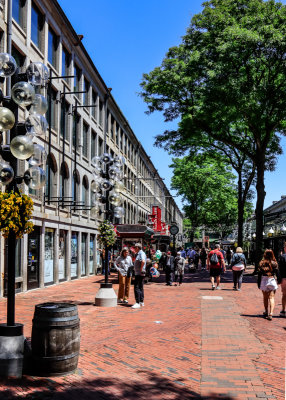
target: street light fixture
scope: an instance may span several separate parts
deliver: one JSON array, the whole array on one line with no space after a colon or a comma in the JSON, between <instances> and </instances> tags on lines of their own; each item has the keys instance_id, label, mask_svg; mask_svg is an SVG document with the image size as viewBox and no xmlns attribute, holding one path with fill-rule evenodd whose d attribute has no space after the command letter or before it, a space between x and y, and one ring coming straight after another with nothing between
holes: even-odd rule
<instances>
[{"instance_id":1,"label":"street light fixture","mask_svg":"<svg viewBox=\"0 0 286 400\"><path fill-rule=\"evenodd\" d=\"M123 168L126 160L121 156L117 156L113 159L110 154L104 153L99 157L97 156L92 159L92 163L94 167L93 171L94 181L91 187L92 191L91 206L91 215L95 216L102 213L100 209L101 205L105 204L105 219L111 222L113 222L114 217L119 219L124 216L125 209L122 206L122 198L120 194L123 190L124 186L121 181L124 173ZM112 288L112 284L108 282L108 264L109 262L108 255L110 248L106 243L105 248L105 282L101 284L100 290L98 292L95 299L95 305L100 306L113 307L117 305L117 296Z\"/></svg>"},{"instance_id":2,"label":"street light fixture","mask_svg":"<svg viewBox=\"0 0 286 400\"><path fill-rule=\"evenodd\" d=\"M43 96L36 98L34 85L43 86L46 82L45 75L38 73L37 77L32 84L27 81L37 74L34 64L41 66L41 72L48 69L41 63L32 63L24 74L18 74L16 62L9 53L0 53L0 74L1 80L8 78L7 92L9 95L5 97L0 89L0 124L1 138L5 136L5 145L0 145L0 183L5 187L7 192L18 192L17 184L23 182L33 189L39 189L45 185L45 173L41 166L45 161L46 155L43 147L33 143L33 137L41 133L36 127L35 121L22 123L18 123L18 106L26 107L27 111L31 106L32 110L29 118L40 119L44 124L45 118L36 112L45 110ZM15 258L16 236L15 232L10 228L7 240L7 270L8 274L7 287L7 322L0 325L0 342L1 346L0 361L0 376L12 377L21 377L24 347L23 325L15 323L15 268L16 262ZM22 176L17 176L17 160L29 160L29 167ZM10 78L13 74L14 85L10 91ZM34 132L26 127L34 127Z\"/></svg>"}]
</instances>

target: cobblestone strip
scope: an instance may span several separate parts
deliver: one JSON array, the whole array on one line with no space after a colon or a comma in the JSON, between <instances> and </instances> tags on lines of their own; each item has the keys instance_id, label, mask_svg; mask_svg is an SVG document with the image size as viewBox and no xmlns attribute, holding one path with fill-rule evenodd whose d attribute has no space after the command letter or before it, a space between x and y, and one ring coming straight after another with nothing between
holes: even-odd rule
<instances>
[{"instance_id":1,"label":"cobblestone strip","mask_svg":"<svg viewBox=\"0 0 286 400\"><path fill-rule=\"evenodd\" d=\"M202 363L201 392L202 396L211 393L222 396L226 395L234 399L277 399L269 388L265 387L258 374L253 360L266 350L264 345L249 331L249 325L246 319L240 316L238 307L233 299L228 296L223 296L221 291L217 297L217 291L213 295L201 297L202 320Z\"/></svg>"}]
</instances>

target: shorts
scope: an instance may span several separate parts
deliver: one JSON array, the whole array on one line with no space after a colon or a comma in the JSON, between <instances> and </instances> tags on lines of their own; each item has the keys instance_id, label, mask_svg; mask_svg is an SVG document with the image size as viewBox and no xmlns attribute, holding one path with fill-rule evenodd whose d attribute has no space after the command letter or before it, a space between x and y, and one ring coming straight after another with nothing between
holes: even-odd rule
<instances>
[{"instance_id":1,"label":"shorts","mask_svg":"<svg viewBox=\"0 0 286 400\"><path fill-rule=\"evenodd\" d=\"M286 296L286 278L282 278L281 285L281 290L284 296L285 294Z\"/></svg>"},{"instance_id":2,"label":"shorts","mask_svg":"<svg viewBox=\"0 0 286 400\"><path fill-rule=\"evenodd\" d=\"M221 267L217 268L213 268L211 266L209 272L211 277L216 277L221 275L222 273L222 269Z\"/></svg>"}]
</instances>

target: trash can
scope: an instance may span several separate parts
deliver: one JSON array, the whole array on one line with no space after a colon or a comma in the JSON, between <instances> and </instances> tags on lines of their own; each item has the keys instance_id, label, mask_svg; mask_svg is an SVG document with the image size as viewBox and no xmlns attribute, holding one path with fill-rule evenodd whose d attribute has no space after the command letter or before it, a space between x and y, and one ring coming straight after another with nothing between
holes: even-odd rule
<instances>
[{"instance_id":1,"label":"trash can","mask_svg":"<svg viewBox=\"0 0 286 400\"><path fill-rule=\"evenodd\" d=\"M31 343L32 350L33 374L40 376L59 376L72 373L77 369L80 345L80 322L76 305L71 303L64 303L45 303L36 305L33 319Z\"/></svg>"}]
</instances>

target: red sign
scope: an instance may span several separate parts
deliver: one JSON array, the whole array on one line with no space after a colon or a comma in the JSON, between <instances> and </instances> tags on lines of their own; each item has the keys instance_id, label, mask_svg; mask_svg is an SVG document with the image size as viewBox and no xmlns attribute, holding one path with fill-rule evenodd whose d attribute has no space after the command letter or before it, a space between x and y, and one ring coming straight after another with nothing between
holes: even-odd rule
<instances>
[{"instance_id":1,"label":"red sign","mask_svg":"<svg viewBox=\"0 0 286 400\"><path fill-rule=\"evenodd\" d=\"M162 225L161 230L161 235L166 235L167 231L167 226L165 222L161 222L161 227Z\"/></svg>"},{"instance_id":2,"label":"red sign","mask_svg":"<svg viewBox=\"0 0 286 400\"><path fill-rule=\"evenodd\" d=\"M161 231L162 227L161 220L161 213L162 215L161 209L157 206L153 206L152 209L152 216L153 228L155 232Z\"/></svg>"}]
</instances>

